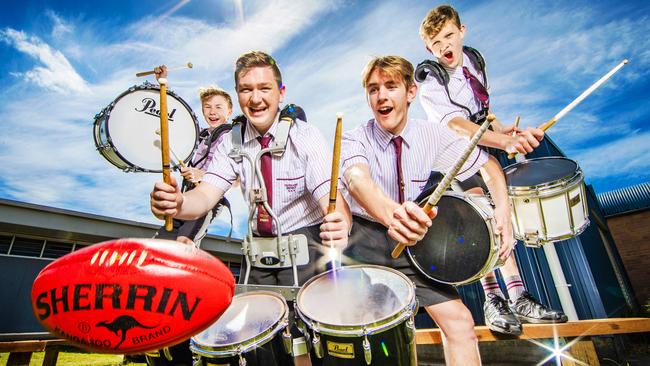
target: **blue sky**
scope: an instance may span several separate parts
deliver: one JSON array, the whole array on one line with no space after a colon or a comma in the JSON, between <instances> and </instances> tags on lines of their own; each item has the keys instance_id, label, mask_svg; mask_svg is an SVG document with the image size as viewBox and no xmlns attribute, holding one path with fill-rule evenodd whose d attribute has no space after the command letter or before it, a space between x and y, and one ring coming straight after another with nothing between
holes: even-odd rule
<instances>
[{"instance_id":1,"label":"blue sky","mask_svg":"<svg viewBox=\"0 0 650 366\"><path fill-rule=\"evenodd\" d=\"M9 199L146 222L157 223L148 210L148 193L159 174L123 173L104 160L95 149L92 135L93 117L126 89L143 81L133 74L162 63L175 66L192 60L195 68L170 75L170 87L190 104L200 118L197 88L213 83L233 92L232 64L239 54L256 48L272 53L280 64L287 89L286 100L303 106L311 123L316 125L332 140L336 113L343 112L345 129L354 128L371 117L360 83L361 69L373 55L399 54L416 63L428 57L417 34L419 23L428 10L440 3L428 1L245 1L222 0L81 2L29 0L4 4L0 19L0 126L0 159L4 168L0 180L0 197ZM650 121L647 113L650 84L650 4L642 1L519 1L453 1L467 27L465 43L481 50L487 59L493 112L503 121L512 121L520 114L523 126L537 125L551 117L625 57L632 61L549 131L549 135L570 158L577 160L598 193L650 180ZM245 233L245 207L238 191L228 193L234 206L236 237ZM225 214L211 227L211 233L224 234L228 219ZM418 102L410 109L413 117L425 116Z\"/></svg>"}]
</instances>

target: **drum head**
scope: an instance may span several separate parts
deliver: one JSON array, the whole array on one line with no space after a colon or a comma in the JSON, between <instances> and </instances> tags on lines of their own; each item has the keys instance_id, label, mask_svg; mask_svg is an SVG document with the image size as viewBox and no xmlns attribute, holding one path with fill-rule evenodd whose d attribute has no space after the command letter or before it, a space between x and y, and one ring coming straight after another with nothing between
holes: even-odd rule
<instances>
[{"instance_id":1,"label":"drum head","mask_svg":"<svg viewBox=\"0 0 650 366\"><path fill-rule=\"evenodd\" d=\"M548 157L544 158L539 158L528 160L508 166L504 170L508 186L527 187L537 186L571 177L575 174L578 169L578 165L575 161L561 157Z\"/></svg>"},{"instance_id":2,"label":"drum head","mask_svg":"<svg viewBox=\"0 0 650 366\"><path fill-rule=\"evenodd\" d=\"M411 282L404 276L393 270L377 266L350 266L326 272L313 278L305 284L298 294L296 301L299 311L308 318L320 323L341 326L361 326L377 322L390 317L405 309L412 300L414 295L414 288Z\"/></svg>"},{"instance_id":3,"label":"drum head","mask_svg":"<svg viewBox=\"0 0 650 366\"><path fill-rule=\"evenodd\" d=\"M459 283L471 278L480 272L486 264L490 256L492 243L488 227L482 216L468 203L462 199L454 196L443 196L438 203L438 213L423 240L414 246L408 247L411 258L416 266L420 268L423 273L434 280L446 283Z\"/></svg>"},{"instance_id":4,"label":"drum head","mask_svg":"<svg viewBox=\"0 0 650 366\"><path fill-rule=\"evenodd\" d=\"M117 98L107 117L106 128L110 142L117 154L123 159L126 164L135 168L134 170L153 172L161 172L160 123L159 88L148 87L127 92ZM168 124L168 131L170 151L170 159L174 162L178 159L188 161L196 145L198 137L198 124L193 113L184 101L173 94L168 93L167 98Z\"/></svg>"},{"instance_id":5,"label":"drum head","mask_svg":"<svg viewBox=\"0 0 650 366\"><path fill-rule=\"evenodd\" d=\"M251 292L235 296L230 306L218 320L206 330L193 337L192 340L198 345L206 347L223 347L243 343L267 331L276 325L288 311L288 307L285 301L278 295L261 292Z\"/></svg>"}]
</instances>

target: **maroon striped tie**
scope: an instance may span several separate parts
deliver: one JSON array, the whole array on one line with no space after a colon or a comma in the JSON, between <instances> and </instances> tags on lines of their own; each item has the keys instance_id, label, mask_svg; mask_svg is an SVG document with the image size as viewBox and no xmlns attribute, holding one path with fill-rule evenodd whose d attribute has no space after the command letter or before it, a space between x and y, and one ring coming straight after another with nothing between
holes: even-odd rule
<instances>
[{"instance_id":1,"label":"maroon striped tie","mask_svg":"<svg viewBox=\"0 0 650 366\"><path fill-rule=\"evenodd\" d=\"M261 158L261 169L262 175L266 189L268 204L272 209L272 161L270 153L266 153ZM260 236L272 236L273 232L272 233L273 228L272 219L267 211L262 204L258 204L257 221L257 231ZM267 148L271 140L271 135L267 135L258 139L262 149Z\"/></svg>"},{"instance_id":2,"label":"maroon striped tie","mask_svg":"<svg viewBox=\"0 0 650 366\"><path fill-rule=\"evenodd\" d=\"M397 180L399 199L399 203L404 203L404 184L403 180L402 171L401 155L403 138L401 136L397 136L392 139L392 141L394 144L396 155L397 176Z\"/></svg>"},{"instance_id":3,"label":"maroon striped tie","mask_svg":"<svg viewBox=\"0 0 650 366\"><path fill-rule=\"evenodd\" d=\"M489 109L489 97L488 93L486 89L480 81L473 75L471 73L467 67L463 67L463 74L469 83L474 95L481 103L484 109Z\"/></svg>"}]
</instances>

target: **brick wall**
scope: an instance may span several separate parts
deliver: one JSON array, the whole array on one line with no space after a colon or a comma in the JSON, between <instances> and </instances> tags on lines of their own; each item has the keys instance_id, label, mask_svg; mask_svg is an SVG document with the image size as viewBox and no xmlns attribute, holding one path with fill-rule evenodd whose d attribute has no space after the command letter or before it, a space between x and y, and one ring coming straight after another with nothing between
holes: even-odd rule
<instances>
[{"instance_id":1,"label":"brick wall","mask_svg":"<svg viewBox=\"0 0 650 366\"><path fill-rule=\"evenodd\" d=\"M617 248L635 292L637 300L643 305L650 303L650 210L644 211L608 218L607 223L609 227Z\"/></svg>"}]
</instances>

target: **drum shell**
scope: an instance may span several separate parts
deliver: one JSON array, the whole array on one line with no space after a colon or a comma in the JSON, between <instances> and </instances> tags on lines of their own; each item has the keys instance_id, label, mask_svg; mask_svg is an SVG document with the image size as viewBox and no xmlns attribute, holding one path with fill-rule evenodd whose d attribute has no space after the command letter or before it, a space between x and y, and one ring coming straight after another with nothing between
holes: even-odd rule
<instances>
[{"instance_id":1,"label":"drum shell","mask_svg":"<svg viewBox=\"0 0 650 366\"><path fill-rule=\"evenodd\" d=\"M583 173L576 163L576 171L570 176L541 184L530 186L508 186L508 193L512 208L512 219L515 237L531 247L540 247L546 243L569 239L578 235L584 231L589 224L588 211ZM530 161L541 160L572 160L559 157L533 159ZM510 167L506 167L504 171L508 172Z\"/></svg>"},{"instance_id":2,"label":"drum shell","mask_svg":"<svg viewBox=\"0 0 650 366\"><path fill-rule=\"evenodd\" d=\"M311 349L312 365L367 365L363 343L366 338L370 345L369 353L373 365L417 365L417 356L415 348L415 338L414 313L417 308L417 303L414 286L407 276L393 269L374 265L356 265L343 267L346 271L360 268L368 268L384 270L398 276L411 286L405 308L389 316L365 324L341 325L324 323L309 317L301 307L302 292L309 288L310 284L331 272L329 271L314 277L305 283L296 297L295 311L298 316L298 326L309 342Z\"/></svg>"},{"instance_id":3,"label":"drum shell","mask_svg":"<svg viewBox=\"0 0 650 366\"><path fill-rule=\"evenodd\" d=\"M384 365L388 366L397 365L404 366L417 365L417 359L414 324L411 317L390 328L367 336L370 345L371 365ZM356 365L363 366L367 365L364 352L364 337L346 337L303 330L311 341L311 358L313 366L347 366ZM318 356L315 350L317 346L322 347L322 358ZM315 333L318 337L320 345L315 345L314 340ZM335 352L338 356L334 356Z\"/></svg>"},{"instance_id":4,"label":"drum shell","mask_svg":"<svg viewBox=\"0 0 650 366\"><path fill-rule=\"evenodd\" d=\"M439 216L445 213L445 206L458 205L465 206L465 210L474 216L477 222L483 222L485 235L479 241L480 247L474 246L460 246L451 240L444 243L426 241L434 238L437 231L435 226L441 224L441 220L434 219L434 224L422 241L411 247L407 247L407 254L414 267L425 276L434 281L456 286L468 284L478 281L484 276L498 267L498 255L501 242L500 237L495 234L496 223L490 201L486 196L448 191L444 193L437 204ZM439 259L439 263L452 264L445 261L448 255L456 253L460 250L464 251L481 249L487 244L487 256L479 262L472 263L474 256L457 255L458 261L452 262L457 266L461 266L465 270L472 268L471 273L462 277L451 278L450 274L438 275L433 268L436 263L424 263L425 256L434 254L426 247L432 245L445 245L446 247L441 251L445 257ZM466 219L466 215L458 215L454 219L454 224L461 229L464 227L462 220ZM426 204L427 198L420 203L421 207ZM458 232L459 237L464 237L463 233ZM425 254L423 259L419 253Z\"/></svg>"},{"instance_id":5,"label":"drum shell","mask_svg":"<svg viewBox=\"0 0 650 366\"><path fill-rule=\"evenodd\" d=\"M227 365L240 366L240 357L246 360L248 366L266 365L275 366L291 364L292 358L285 345L283 338L285 332L288 326L288 317L289 309L284 298L274 292L266 291L254 291L234 296L239 297L249 295L259 295L272 296L282 300L285 306L284 313L279 321L265 331L253 337L242 342L222 345L213 345L203 344L196 338L199 336L192 337L190 341L190 350L197 356L198 360L194 365Z\"/></svg>"}]
</instances>

